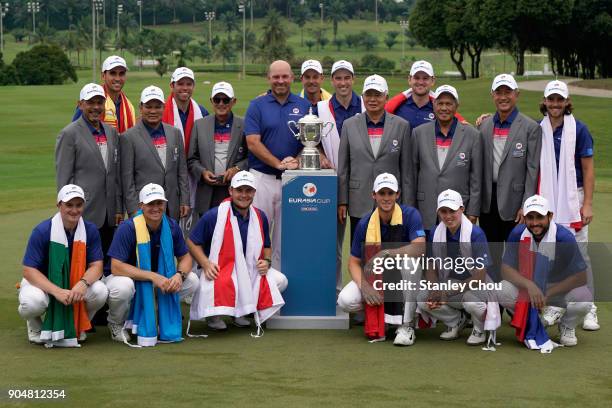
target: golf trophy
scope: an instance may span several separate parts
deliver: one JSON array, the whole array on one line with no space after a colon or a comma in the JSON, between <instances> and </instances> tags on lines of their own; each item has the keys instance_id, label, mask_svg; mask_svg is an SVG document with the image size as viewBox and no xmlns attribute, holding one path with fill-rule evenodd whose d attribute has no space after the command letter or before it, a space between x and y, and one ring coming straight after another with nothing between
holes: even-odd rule
<instances>
[{"instance_id":1,"label":"golf trophy","mask_svg":"<svg viewBox=\"0 0 612 408\"><path fill-rule=\"evenodd\" d=\"M296 122L292 121L287 122L289 129L294 135L304 146L299 158L299 169L304 170L320 170L321 168L319 153L317 146L321 141L322 137L327 136L333 127L333 123L329 122L325 123L316 115L312 114L312 108L310 108L309 113ZM330 128L324 134L323 131L328 127ZM293 130L295 127L298 131L297 133Z\"/></svg>"}]
</instances>

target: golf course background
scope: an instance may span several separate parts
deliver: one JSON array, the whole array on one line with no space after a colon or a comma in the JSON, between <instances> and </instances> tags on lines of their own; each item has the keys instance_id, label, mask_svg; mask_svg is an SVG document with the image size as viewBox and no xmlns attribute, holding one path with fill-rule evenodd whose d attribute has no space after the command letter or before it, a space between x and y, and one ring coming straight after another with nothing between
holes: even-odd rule
<instances>
[{"instance_id":1,"label":"golf course background","mask_svg":"<svg viewBox=\"0 0 612 408\"><path fill-rule=\"evenodd\" d=\"M418 332L414 347L396 348L389 343L367 344L360 326L347 331L266 331L264 338L252 339L248 330L233 328L223 333L211 333L207 339L187 339L182 343L137 350L111 341L106 327L98 327L81 349L46 349L28 344L24 322L17 314L17 291L14 284L21 278L21 260L30 231L37 223L54 213L55 190L54 147L56 135L71 120L80 88L91 79L91 72L81 71L78 84L30 87L0 87L0 310L0 364L0 405L7 405L7 389L66 389L67 398L62 402L71 406L111 407L144 403L152 407L168 407L183 404L207 406L251 405L256 406L466 406L607 406L612 400L612 305L599 303L600 332L577 331L579 346L560 349L546 356L517 344L505 318L504 328L498 331L498 352L486 352L464 345L467 329L461 340L443 343L437 339L441 328ZM612 145L610 134L612 119L609 99L574 96L575 116L587 124L595 139L596 191L594 202L594 221L590 230L591 241L608 242L612 225ZM239 81L237 74L196 73L195 99L212 111L209 95L213 84L221 79L233 84L238 100L235 113L243 115L250 99L268 88L264 77L251 76ZM459 90L461 114L473 123L478 114L494 110L489 93L491 78L463 81L438 79L437 84L449 83ZM144 87L154 83L169 93L169 77L160 78L152 72L130 70L125 91L135 106ZM518 106L522 112L539 119L538 106L542 93L521 91ZM388 77L391 95L406 88L405 77ZM194 323L193 331L207 331L205 323ZM360 93L364 77L355 79L355 90ZM294 93L300 89L300 83L293 84ZM42 407L55 402L39 401ZM335 58L346 58L341 52ZM326 80L325 89L332 89ZM549 331L556 337L556 328Z\"/></svg>"}]
</instances>

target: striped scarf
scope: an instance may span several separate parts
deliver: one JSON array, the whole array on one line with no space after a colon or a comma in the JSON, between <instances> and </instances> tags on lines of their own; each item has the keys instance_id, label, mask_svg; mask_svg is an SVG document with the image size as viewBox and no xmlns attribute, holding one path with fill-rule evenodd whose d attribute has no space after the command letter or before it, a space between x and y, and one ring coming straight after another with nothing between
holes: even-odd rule
<instances>
[{"instance_id":1,"label":"striped scarf","mask_svg":"<svg viewBox=\"0 0 612 408\"><path fill-rule=\"evenodd\" d=\"M131 103L125 95L123 91L120 92L119 97L121 101L120 105L121 109L120 116L121 121L117 124L117 115L115 102L109 96L106 86L104 86L106 96L104 117L103 118L103 122L116 128L119 133L123 133L135 125L135 118L134 109Z\"/></svg>"},{"instance_id":2,"label":"striped scarf","mask_svg":"<svg viewBox=\"0 0 612 408\"><path fill-rule=\"evenodd\" d=\"M136 280L135 285L136 290L125 326L138 336L138 346L155 346L158 341L158 333L160 342L176 342L181 341L182 319L178 293L163 293L158 287L154 292L152 282ZM169 279L176 275L176 269L172 235L167 217L163 215L161 226L160 250L157 273ZM133 218L136 235L137 246L136 251L138 268L145 271L151 271L151 252L150 237L142 210ZM155 308L155 297L157 297L157 316Z\"/></svg>"},{"instance_id":3,"label":"striped scarf","mask_svg":"<svg viewBox=\"0 0 612 408\"><path fill-rule=\"evenodd\" d=\"M70 289L83 277L86 267L86 233L83 218L79 219L75 233L72 249L72 257L69 250L68 241L61 216L59 212L51 219L51 227L49 251L49 257L48 278L50 282L63 289ZM58 301L54 297L50 297L49 303L41 333L41 339L56 346L71 347L78 347L77 337L83 332L92 328L88 317L84 301L67 306Z\"/></svg>"},{"instance_id":4,"label":"striped scarf","mask_svg":"<svg viewBox=\"0 0 612 408\"><path fill-rule=\"evenodd\" d=\"M524 277L532 281L545 293L549 273L552 269L555 257L555 245L557 228L556 223L551 222L548 231L537 247L532 235L526 227L521 235L518 249L519 259L519 273ZM525 289L521 289L519 292L511 325L516 329L516 337L530 349L539 349L541 353L549 353L560 345L550 340L545 328L540 319L538 310L530 304L529 295Z\"/></svg>"}]
</instances>

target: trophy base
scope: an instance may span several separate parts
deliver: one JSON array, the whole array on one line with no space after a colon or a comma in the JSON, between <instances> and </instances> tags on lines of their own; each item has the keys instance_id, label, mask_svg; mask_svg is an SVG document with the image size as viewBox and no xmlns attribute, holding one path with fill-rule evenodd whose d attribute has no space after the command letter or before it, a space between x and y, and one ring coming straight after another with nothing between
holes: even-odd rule
<instances>
[{"instance_id":1,"label":"trophy base","mask_svg":"<svg viewBox=\"0 0 612 408\"><path fill-rule=\"evenodd\" d=\"M319 152L316 148L311 151L309 148L308 152L306 147L299 157L299 170L320 170L321 168Z\"/></svg>"}]
</instances>

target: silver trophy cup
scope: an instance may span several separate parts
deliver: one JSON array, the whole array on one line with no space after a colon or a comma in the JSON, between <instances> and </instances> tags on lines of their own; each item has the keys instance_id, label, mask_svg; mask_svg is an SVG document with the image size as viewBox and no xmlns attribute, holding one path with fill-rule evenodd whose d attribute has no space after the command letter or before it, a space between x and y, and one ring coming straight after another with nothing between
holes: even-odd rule
<instances>
[{"instance_id":1,"label":"silver trophy cup","mask_svg":"<svg viewBox=\"0 0 612 408\"><path fill-rule=\"evenodd\" d=\"M304 147L299 157L299 168L303 170L320 170L321 168L319 152L316 146L321 142L322 138L328 135L333 128L334 124L330 122L325 123L316 115L312 114L312 108L310 108L309 113L296 122L292 121L287 122L289 128L296 138L302 143ZM330 128L324 134L324 130L328 127ZM297 134L293 129L298 129Z\"/></svg>"}]
</instances>

